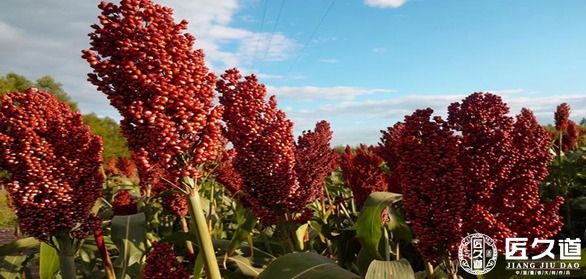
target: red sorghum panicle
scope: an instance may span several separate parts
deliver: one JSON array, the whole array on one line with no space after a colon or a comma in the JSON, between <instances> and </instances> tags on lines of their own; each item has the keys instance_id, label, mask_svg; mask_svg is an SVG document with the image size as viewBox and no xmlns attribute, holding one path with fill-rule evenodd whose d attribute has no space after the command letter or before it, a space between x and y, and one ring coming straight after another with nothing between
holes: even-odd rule
<instances>
[{"instance_id":1,"label":"red sorghum panicle","mask_svg":"<svg viewBox=\"0 0 586 279\"><path fill-rule=\"evenodd\" d=\"M564 131L568 128L569 122L570 111L570 107L567 103L563 103L559 105L558 105L555 113L554 114L555 124L556 130L560 131Z\"/></svg>"},{"instance_id":2,"label":"red sorghum panicle","mask_svg":"<svg viewBox=\"0 0 586 279\"><path fill-rule=\"evenodd\" d=\"M328 176L336 169L338 161L338 155L330 146L330 142L332 138L332 133L329 123L325 121L319 121L313 131L305 131L298 139L296 146L296 165L295 169L299 179L300 189L297 193L298 204L304 206L315 201L318 198L323 197L323 189L326 177Z\"/></svg>"},{"instance_id":3,"label":"red sorghum panicle","mask_svg":"<svg viewBox=\"0 0 586 279\"><path fill-rule=\"evenodd\" d=\"M152 248L147 257L143 277L146 279L165 279L169 278L178 279L187 279L190 275L186 268L178 261L171 245L167 243L154 242Z\"/></svg>"},{"instance_id":4,"label":"red sorghum panicle","mask_svg":"<svg viewBox=\"0 0 586 279\"><path fill-rule=\"evenodd\" d=\"M138 174L136 165L132 159L121 157L122 158L118 158L117 167L123 175L127 177L128 178L137 178Z\"/></svg>"},{"instance_id":5,"label":"red sorghum panicle","mask_svg":"<svg viewBox=\"0 0 586 279\"><path fill-rule=\"evenodd\" d=\"M107 177L121 175L121 171L117 168L118 160L117 158L110 158L104 165L104 171Z\"/></svg>"},{"instance_id":6,"label":"red sorghum panicle","mask_svg":"<svg viewBox=\"0 0 586 279\"><path fill-rule=\"evenodd\" d=\"M119 190L114 196L112 206L114 215L129 215L136 214L138 211L136 200L134 196L130 192L126 190Z\"/></svg>"},{"instance_id":7,"label":"red sorghum panicle","mask_svg":"<svg viewBox=\"0 0 586 279\"><path fill-rule=\"evenodd\" d=\"M554 235L562 228L557 211L563 200L559 198L548 204L541 204L539 196L538 184L547 176L547 167L551 160L549 150L551 139L549 133L538 124L530 111L525 109L517 116L516 121L508 115L509 109L499 96L491 94L475 93L463 100L461 104L452 104L449 109L450 124L461 134L462 140L460 161L463 169L467 196L468 207L473 209L465 224L467 232L479 231L493 237L500 251L504 251L505 237L527 237L531 239L543 236Z\"/></svg>"},{"instance_id":8,"label":"red sorghum panicle","mask_svg":"<svg viewBox=\"0 0 586 279\"><path fill-rule=\"evenodd\" d=\"M164 210L177 216L180 218L187 216L189 209L188 203L184 195L179 193L171 192L164 195L163 194L162 203Z\"/></svg>"},{"instance_id":9,"label":"red sorghum panicle","mask_svg":"<svg viewBox=\"0 0 586 279\"><path fill-rule=\"evenodd\" d=\"M90 211L96 200L100 198L104 180L100 167L102 163L102 139L91 134L89 128L84 124L80 114L71 110L67 104L59 102L52 94L34 89L29 89L22 93L16 92L5 95L0 100L0 168L12 174L2 182L11 196L11 200L23 232L44 241L59 231L70 231L74 228L78 228L72 235L81 237L101 223L92 216Z\"/></svg>"},{"instance_id":10,"label":"red sorghum panicle","mask_svg":"<svg viewBox=\"0 0 586 279\"><path fill-rule=\"evenodd\" d=\"M431 119L433 109L418 110L410 116L406 116L400 139L395 145L396 157L398 163L396 170L400 175L401 190L403 194L405 211L408 219L412 221L412 227L419 241L418 245L419 249L426 259L434 264L440 262L447 250L449 258L454 259L462 236L462 215L465 209L465 196L462 178L462 169L458 162L459 148L459 140L448 127L447 123L438 117Z\"/></svg>"},{"instance_id":11,"label":"red sorghum panicle","mask_svg":"<svg viewBox=\"0 0 586 279\"><path fill-rule=\"evenodd\" d=\"M434 220L440 220L446 208L453 208L452 218L467 221L462 224L462 235L475 232L485 233L495 240L499 251L504 251L505 237L549 238L560 231L562 224L557 212L564 199L558 197L551 203L541 203L538 185L547 175L547 167L552 159L549 150L551 139L549 134L539 125L530 111L525 109L514 119L507 115L510 109L498 96L487 93L474 93L459 103L451 104L448 109L448 124L438 117L429 120L431 110L417 111L414 115L406 117L404 130L401 134L402 145L389 150L383 136L383 147L386 152L395 152L394 158L401 154L397 170L405 199L404 205L418 238L427 239L418 243L424 254L430 252L426 247L438 243L426 238L428 234L417 231L436 230L435 225L428 228L416 228L430 222L415 220L422 209L417 206L417 200L409 202L411 195L428 195L434 197L425 208L433 210ZM438 189L451 189L464 189L464 199L457 198L461 190L452 190L453 198L437 198ZM417 191L412 187L422 181L429 181L433 187L423 188ZM419 148L407 150L404 145L408 143ZM448 201L442 205L432 204L436 200ZM454 222L450 224L458 231L458 223ZM420 170L428 166L431 171L427 172ZM444 191L439 191L439 195L444 195ZM431 255L432 260L438 256Z\"/></svg>"},{"instance_id":12,"label":"red sorghum panicle","mask_svg":"<svg viewBox=\"0 0 586 279\"><path fill-rule=\"evenodd\" d=\"M274 219L292 209L296 209L300 205L292 203L292 198L300 188L295 171L295 145L292 132L292 122L288 120L282 111L278 110L275 98L272 95L268 102L265 101L266 91L265 86L259 83L254 75L248 76L243 80L237 69L230 69L223 74L217 85L218 91L222 93L219 100L225 108L224 117L227 126L226 137L233 145L236 152L233 163L244 182L241 189L243 193L242 199L247 200L256 216L262 219Z\"/></svg>"},{"instance_id":13,"label":"red sorghum panicle","mask_svg":"<svg viewBox=\"0 0 586 279\"><path fill-rule=\"evenodd\" d=\"M509 109L499 96L491 94L475 93L466 98L460 103L453 103L448 108L448 119L451 126L462 134L462 153L459 160L466 172L465 189L470 198L469 206L475 203L484 203L497 202L493 195L495 187L507 179L513 163L508 159L512 148L511 137L511 131L513 127L513 119L507 115Z\"/></svg>"},{"instance_id":14,"label":"red sorghum panicle","mask_svg":"<svg viewBox=\"0 0 586 279\"><path fill-rule=\"evenodd\" d=\"M172 9L154 3L149 0L122 0L120 5L102 1L99 7L102 11L99 17L100 23L92 25L94 32L90 34L92 48L83 51L83 56L93 68L93 72L88 75L91 82L108 97L111 103L122 115L121 128L122 132L127 139L132 156L137 165L139 175L143 184L149 184L157 191L170 188L170 183L162 181L161 177L176 184L182 176L199 176L198 165L214 159L221 145L221 129L219 121L221 117L221 109L213 105L215 77L204 64L203 51L193 49L195 38L184 31L187 27L187 21L175 23L172 16Z\"/></svg>"},{"instance_id":15,"label":"red sorghum panicle","mask_svg":"<svg viewBox=\"0 0 586 279\"><path fill-rule=\"evenodd\" d=\"M382 136L381 137L381 142L377 150L379 155L389 166L393 170L398 163L396 151L396 145L400 142L404 128L404 123L398 122L391 127L388 127L386 131L381 129Z\"/></svg>"},{"instance_id":16,"label":"red sorghum panicle","mask_svg":"<svg viewBox=\"0 0 586 279\"><path fill-rule=\"evenodd\" d=\"M389 182L389 186L388 191L396 193L401 193L400 181L399 180L400 176L396 170L396 168L398 165L398 160L396 152L395 153L396 146L399 142L404 128L404 124L398 121L394 126L390 127L385 131L381 130L382 135L380 143L376 150L379 155L386 163L390 173L388 177Z\"/></svg>"},{"instance_id":17,"label":"red sorghum panicle","mask_svg":"<svg viewBox=\"0 0 586 279\"><path fill-rule=\"evenodd\" d=\"M499 228L506 232L509 231L510 237L529 237L531 243L535 238L544 239L553 237L560 229L563 224L557 212L564 199L558 197L548 204L541 204L539 194L539 184L547 177L549 164L551 157L549 149L551 142L550 135L536 120L531 111L523 109L517 117L510 137L514 148L510 149L510 156L514 161L514 165L507 179L496 190L498 204L494 204L486 213L494 215L501 224ZM497 238L497 244L500 249L504 248L504 234L493 226L486 226L486 231L491 234L502 236Z\"/></svg>"},{"instance_id":18,"label":"red sorghum panicle","mask_svg":"<svg viewBox=\"0 0 586 279\"><path fill-rule=\"evenodd\" d=\"M254 75L243 78L236 68L225 71L217 85L218 91L222 93L219 100L225 108L224 117L226 124L226 138L232 143L235 155L231 162L233 167L239 174L242 181L239 198L243 205L250 208L265 224L277 223L279 218L287 214L295 221L302 222L309 215L304 208L317 198L327 175L335 168L335 156L330 146L331 133L328 122L319 122L313 132L304 132L296 146L292 131L293 123L286 118L285 113L277 108L276 97L272 96L266 101L266 87L259 83Z\"/></svg>"},{"instance_id":19,"label":"red sorghum panicle","mask_svg":"<svg viewBox=\"0 0 586 279\"><path fill-rule=\"evenodd\" d=\"M578 125L574 122L570 120L568 123L568 126L562 138L562 150L565 151L571 150L576 148L577 147L583 132L582 131Z\"/></svg>"},{"instance_id":20,"label":"red sorghum panicle","mask_svg":"<svg viewBox=\"0 0 586 279\"><path fill-rule=\"evenodd\" d=\"M556 111L554 114L555 122L555 126L557 131L556 136L556 149L559 150L559 144L560 146L559 138L561 135L561 150L565 152L574 149L577 145L580 139L582 132L579 127L576 123L569 119L571 108L567 103L563 103L558 106Z\"/></svg>"},{"instance_id":21,"label":"red sorghum panicle","mask_svg":"<svg viewBox=\"0 0 586 279\"><path fill-rule=\"evenodd\" d=\"M222 156L218 167L215 174L215 179L227 189L232 193L235 193L241 189L243 182L239 172L234 168L233 161L236 154L236 149L230 149L224 151Z\"/></svg>"},{"instance_id":22,"label":"red sorghum panicle","mask_svg":"<svg viewBox=\"0 0 586 279\"><path fill-rule=\"evenodd\" d=\"M340 165L344 179L345 184L351 188L354 198L358 207L361 207L364 202L372 192L381 191L387 191L388 185L387 174L385 174L381 168L383 161L377 154L374 147L368 147L364 145L360 145L356 150L352 150L348 145L341 156Z\"/></svg>"}]
</instances>

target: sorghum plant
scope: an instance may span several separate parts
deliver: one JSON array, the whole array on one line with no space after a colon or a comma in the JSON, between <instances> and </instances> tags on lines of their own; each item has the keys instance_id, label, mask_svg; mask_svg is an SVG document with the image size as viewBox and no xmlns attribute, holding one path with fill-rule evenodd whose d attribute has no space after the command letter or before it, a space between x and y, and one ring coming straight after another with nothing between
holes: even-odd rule
<instances>
[{"instance_id":1,"label":"sorghum plant","mask_svg":"<svg viewBox=\"0 0 586 279\"><path fill-rule=\"evenodd\" d=\"M162 201L163 209L168 212L180 218L183 218L188 215L188 203L184 195L178 194L180 193L170 192L162 197Z\"/></svg>"},{"instance_id":2,"label":"sorghum plant","mask_svg":"<svg viewBox=\"0 0 586 279\"><path fill-rule=\"evenodd\" d=\"M196 180L202 176L201 165L216 158L222 145L220 123L221 109L213 104L215 77L205 65L202 50L193 50L195 38L184 31L187 27L186 20L175 24L171 8L155 4L149 0L122 0L120 5L101 1L100 25L91 25L94 30L90 35L91 49L83 51L83 56L94 70L89 75L89 81L105 94L122 117L121 130L127 140L132 157L136 163L142 184L151 186L155 193L175 187L183 188L190 197L192 219L195 221L198 239L204 252L209 278L219 278L219 273L201 207Z\"/></svg>"},{"instance_id":3,"label":"sorghum plant","mask_svg":"<svg viewBox=\"0 0 586 279\"><path fill-rule=\"evenodd\" d=\"M340 165L345 183L352 191L357 207L360 208L366 199L371 193L379 191L388 191L388 180L387 175L382 169L383 159L377 155L374 147L370 146L360 145L355 151L351 147L347 146L341 156Z\"/></svg>"},{"instance_id":4,"label":"sorghum plant","mask_svg":"<svg viewBox=\"0 0 586 279\"><path fill-rule=\"evenodd\" d=\"M215 173L215 180L224 186L229 192L233 194L237 192L241 189L243 183L239 173L234 167L233 162L236 153L236 149L230 149L224 151L220 160L220 163Z\"/></svg>"},{"instance_id":5,"label":"sorghum plant","mask_svg":"<svg viewBox=\"0 0 586 279\"><path fill-rule=\"evenodd\" d=\"M178 261L171 245L167 243L156 242L152 244L152 248L147 257L143 277L146 279L165 279L169 278L178 279L188 279L190 275L183 265Z\"/></svg>"},{"instance_id":6,"label":"sorghum plant","mask_svg":"<svg viewBox=\"0 0 586 279\"><path fill-rule=\"evenodd\" d=\"M389 191L396 193L401 193L401 191L398 173L394 170L397 168L399 160L395 151L396 146L401 138L402 133L404 128L404 124L400 122L391 127L388 127L386 131L385 130L381 130L382 135L380 144L376 149L379 155L385 162L388 168L390 173L389 180Z\"/></svg>"},{"instance_id":7,"label":"sorghum plant","mask_svg":"<svg viewBox=\"0 0 586 279\"><path fill-rule=\"evenodd\" d=\"M406 117L398 145L384 142L382 146L391 146L386 152L394 152L398 162L397 172L405 200L404 207L419 240L418 246L430 262L437 262L439 252L429 248L439 243L447 244L447 251L452 250L448 258L453 259L453 242L462 235L478 231L494 238L500 252L504 251L505 237L547 238L556 234L563 225L557 211L564 199L557 198L551 203L540 203L538 184L547 176L547 167L552 158L549 152L550 136L537 122L531 112L525 108L515 119L507 115L509 109L499 96L486 93L474 93L459 103L449 105L447 122L438 117L431 118L432 110L418 110L411 116ZM440 239L428 239L430 234L434 238Z\"/></svg>"},{"instance_id":8,"label":"sorghum plant","mask_svg":"<svg viewBox=\"0 0 586 279\"><path fill-rule=\"evenodd\" d=\"M331 148L330 143L333 134L327 121L319 121L313 131L304 131L296 143L296 164L295 168L301 188L297 195L298 202L308 204L319 198L322 202L322 206L325 204L324 199L324 191L323 191L325 179L337 168L338 162L338 154ZM306 215L311 213L309 211Z\"/></svg>"},{"instance_id":9,"label":"sorghum plant","mask_svg":"<svg viewBox=\"0 0 586 279\"><path fill-rule=\"evenodd\" d=\"M287 119L285 113L277 108L276 97L272 96L265 102L266 90L264 85L260 84L254 75L246 76L243 81L238 69L230 69L225 72L217 84L217 89L221 92L220 101L225 108L224 117L227 126L226 137L233 144L235 154L232 162L234 169L238 171L242 180L240 200L245 206L249 207L264 224L274 224L280 222L279 217L284 216L290 217L290 221L301 218L306 206L318 198L323 188L325 177L335 169L335 156L329 145L331 133L327 122L319 122L313 132L306 132L299 138L299 143L295 144L292 132L293 123Z\"/></svg>"},{"instance_id":10,"label":"sorghum plant","mask_svg":"<svg viewBox=\"0 0 586 279\"><path fill-rule=\"evenodd\" d=\"M172 16L172 9L144 0L123 0L119 6L105 1L98 6L103 11L99 17L101 25L91 25L96 30L90 34L92 48L83 51L83 56L89 63L95 72L89 74L89 81L105 94L122 116L121 129L126 138L143 184L151 184L155 191L168 189L172 186L161 178L177 184L183 176L199 177L197 166L214 158L219 147L221 109L215 108L213 103L215 76L205 67L202 50L193 50L194 36L183 32L187 27L187 21L175 23Z\"/></svg>"},{"instance_id":11,"label":"sorghum plant","mask_svg":"<svg viewBox=\"0 0 586 279\"><path fill-rule=\"evenodd\" d=\"M480 231L494 238L500 252L504 251L505 237L527 236L531 241L535 238L549 238L556 234L562 227L561 219L557 212L564 199L560 197L546 204L540 202L538 185L547 175L548 171L547 167L552 158L549 151L551 139L549 133L538 124L531 111L524 108L515 120L507 115L509 109L499 96L491 94L474 93L459 103L454 103L448 108L450 125L461 134L461 153L460 160L464 173L464 183L467 196L467 208L471 209L466 224L465 232Z\"/></svg>"},{"instance_id":12,"label":"sorghum plant","mask_svg":"<svg viewBox=\"0 0 586 279\"><path fill-rule=\"evenodd\" d=\"M406 116L400 139L396 146L398 165L394 172L399 173L405 208L407 218L412 221L412 227L418 238L418 247L423 256L432 264L436 264L447 258L454 259L462 236L462 216L465 210L465 196L462 178L463 171L458 161L459 155L459 140L448 127L447 123L438 117L432 118L432 109L416 110L411 116Z\"/></svg>"},{"instance_id":13,"label":"sorghum plant","mask_svg":"<svg viewBox=\"0 0 586 279\"><path fill-rule=\"evenodd\" d=\"M128 158L119 158L118 161L118 165L117 163L118 168L121 172L123 174L127 177L131 178L139 176L138 175L136 165L133 160L132 160Z\"/></svg>"},{"instance_id":14,"label":"sorghum plant","mask_svg":"<svg viewBox=\"0 0 586 279\"><path fill-rule=\"evenodd\" d=\"M225 109L223 117L227 127L226 137L233 145L236 152L233 163L234 167L238 170L243 181L242 190L246 200L257 217L267 223L278 223L278 218L288 211L297 209L298 205L293 203L291 198L299 189L295 171L295 148L292 130L293 123L287 119L284 113L278 109L274 95L265 103L266 90L264 86L258 82L254 75L247 76L243 82L237 69L230 69L223 74L217 85L218 91L222 93L219 100Z\"/></svg>"},{"instance_id":15,"label":"sorghum plant","mask_svg":"<svg viewBox=\"0 0 586 279\"><path fill-rule=\"evenodd\" d=\"M35 89L29 89L23 92L15 92L3 96L0 101L0 169L6 170L11 175L2 181L11 197L12 204L18 217L20 227L24 233L57 247L60 254L62 277L74 279L75 271L73 256L76 252L76 239L83 239L90 233L101 226L101 221L91 213L91 208L100 197L105 177L100 171L102 160L102 139L91 134L89 127L84 124L80 114L71 110L67 104L60 102L51 94Z\"/></svg>"},{"instance_id":16,"label":"sorghum plant","mask_svg":"<svg viewBox=\"0 0 586 279\"><path fill-rule=\"evenodd\" d=\"M119 190L114 196L112 206L114 216L115 215L129 215L136 214L138 211L136 199L128 190Z\"/></svg>"},{"instance_id":17,"label":"sorghum plant","mask_svg":"<svg viewBox=\"0 0 586 279\"><path fill-rule=\"evenodd\" d=\"M555 127L557 131L556 138L557 138L556 145L557 149L565 152L572 149L576 148L580 140L581 134L582 132L576 123L569 119L570 113L570 106L566 103L561 103L557 108L554 114L555 122Z\"/></svg>"},{"instance_id":18,"label":"sorghum plant","mask_svg":"<svg viewBox=\"0 0 586 279\"><path fill-rule=\"evenodd\" d=\"M554 114L555 124L555 129L552 133L555 140L553 146L556 153L556 159L550 167L550 175L548 181L542 189L550 194L560 194L566 198L566 202L562 211L564 216L565 226L565 230L561 233L570 237L583 235L583 233L574 226L576 218L580 224L580 217L575 218L577 210L575 210L578 198L582 189L579 176L575 174L580 171L580 160L582 152L579 147L581 142L582 132L579 126L570 119L571 107L566 103L561 103L557 108Z\"/></svg>"}]
</instances>

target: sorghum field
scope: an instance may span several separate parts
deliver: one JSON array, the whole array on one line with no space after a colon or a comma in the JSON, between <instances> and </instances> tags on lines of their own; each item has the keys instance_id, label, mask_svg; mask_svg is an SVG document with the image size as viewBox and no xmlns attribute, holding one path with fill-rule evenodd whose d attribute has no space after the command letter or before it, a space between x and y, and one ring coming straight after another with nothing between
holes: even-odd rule
<instances>
[{"instance_id":1,"label":"sorghum field","mask_svg":"<svg viewBox=\"0 0 586 279\"><path fill-rule=\"evenodd\" d=\"M121 115L119 129L130 152L112 156L112 136L102 137L65 97L38 86L4 92L0 100L0 165L3 193L0 198L4 241L0 247L0 278L178 278L343 278L476 278L461 268L458 248L464 236L481 232L494 240L499 256L494 270L478 278L522 278L505 267L506 238L549 239L586 239L586 126L570 121L571 104L562 103L550 114L555 126L539 124L530 108L514 111L495 93L477 92L447 107L447 117L440 117L430 108L413 111L400 122L381 128L379 144L339 147L331 146L333 130L325 119L295 139L293 124L256 75L244 76L235 67L216 74L205 65L204 53L196 48L194 35L186 32L187 22L174 20L172 10L149 0L123 0L119 3L103 2L87 47L81 56L92 68L87 78ZM584 250L579 268L563 278L585 278ZM538 245L528 248L527 255L541 254L545 248ZM556 245L550 252L559 256L560 248Z\"/></svg>"}]
</instances>

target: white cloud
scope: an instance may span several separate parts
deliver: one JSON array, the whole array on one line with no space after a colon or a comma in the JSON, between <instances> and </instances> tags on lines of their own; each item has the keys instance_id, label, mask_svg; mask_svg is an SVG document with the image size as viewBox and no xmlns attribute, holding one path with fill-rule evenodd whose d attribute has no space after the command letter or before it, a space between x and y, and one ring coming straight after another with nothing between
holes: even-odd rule
<instances>
[{"instance_id":1,"label":"white cloud","mask_svg":"<svg viewBox=\"0 0 586 279\"><path fill-rule=\"evenodd\" d=\"M281 61L291 57L300 46L293 40L288 38L281 33L277 33L272 35L269 33L250 33L250 35L242 40L237 54L242 57L242 61L248 64L260 61Z\"/></svg>"},{"instance_id":2,"label":"white cloud","mask_svg":"<svg viewBox=\"0 0 586 279\"><path fill-rule=\"evenodd\" d=\"M259 80L263 81L264 80L283 80L286 78L282 75L279 75L263 73L257 73L256 76L257 76Z\"/></svg>"},{"instance_id":3,"label":"white cloud","mask_svg":"<svg viewBox=\"0 0 586 279\"><path fill-rule=\"evenodd\" d=\"M372 7L383 8L397 8L403 5L406 1L407 0L364 0L365 4Z\"/></svg>"},{"instance_id":4,"label":"white cloud","mask_svg":"<svg viewBox=\"0 0 586 279\"><path fill-rule=\"evenodd\" d=\"M380 88L366 88L346 86L323 87L311 86L305 86L293 87L289 86L275 87L269 86L267 87L269 94L275 94L280 99L286 99L300 101L323 100L351 100L359 96L394 92L393 90Z\"/></svg>"},{"instance_id":5,"label":"white cloud","mask_svg":"<svg viewBox=\"0 0 586 279\"><path fill-rule=\"evenodd\" d=\"M81 50L89 47L88 33L92 31L90 25L98 22L98 1L60 0L61 1L45 0L26 1L18 0L0 0L0 75L12 71L34 79L46 74L52 75L63 84L64 88L79 105L82 112L95 112L101 115L117 117L117 113L108 103L107 98L86 81L86 75L90 70L86 62L80 58ZM252 64L262 59L270 61L279 61L294 55L297 48L296 42L282 34L273 35L270 50L267 43L272 39L270 33L260 33L242 28L235 28L231 25L234 18L244 3L252 3L244 0L202 0L194 1L172 0L160 0L159 3L173 8L175 20L186 19L189 23L188 31L196 36L195 48L203 48L206 58L206 64L216 72L221 73L225 68L238 67L244 69L253 69ZM252 50L257 41L260 41L257 54ZM248 74L252 71L242 71Z\"/></svg>"},{"instance_id":6,"label":"white cloud","mask_svg":"<svg viewBox=\"0 0 586 279\"><path fill-rule=\"evenodd\" d=\"M472 92L465 93L453 93L426 95L418 94L399 96L394 96L381 100L366 99L346 100L338 102L332 102L314 109L290 110L286 113L296 124L296 132L312 128L313 123L323 119L330 121L334 131L334 144L355 144L362 143L373 144L378 142L380 135L379 131L403 119L405 115L411 115L416 109L433 108L435 115L446 116L448 105L461 100ZM504 89L500 90L486 90L500 95L510 108L510 115L517 115L523 107L532 110L538 121L543 124L554 123L553 115L557 105L566 101L572 107L571 118L579 122L586 114L586 94L571 93L543 96L520 89Z\"/></svg>"},{"instance_id":7,"label":"white cloud","mask_svg":"<svg viewBox=\"0 0 586 279\"><path fill-rule=\"evenodd\" d=\"M189 21L189 31L197 37L196 47L203 49L212 69L219 71L234 67L244 68L260 61L282 61L292 56L299 47L296 41L280 33L273 34L265 32L261 33L241 28L233 28L230 24L241 6L243 0L225 0L221 1L213 0L185 1L179 0L164 0L160 2L174 8L175 19L185 19ZM237 45L236 51L223 50L225 45Z\"/></svg>"},{"instance_id":8,"label":"white cloud","mask_svg":"<svg viewBox=\"0 0 586 279\"><path fill-rule=\"evenodd\" d=\"M0 21L0 44L5 45L6 43L6 45L14 41L15 40L20 38L19 34L20 30L4 22Z\"/></svg>"},{"instance_id":9,"label":"white cloud","mask_svg":"<svg viewBox=\"0 0 586 279\"><path fill-rule=\"evenodd\" d=\"M341 115L353 115L368 118L398 118L399 121L404 115L411 114L414 110L430 107L439 115L445 115L447 107L450 103L460 101L469 94L461 94L421 95L417 94L391 98L383 100L352 100L324 105L315 110L307 110L301 113L308 115L327 115L335 117ZM521 108L525 107L533 111L536 116L541 123L552 123L553 119L553 113L557 105L561 103L566 102L572 106L572 115L576 120L586 116L586 94L563 94L552 96L540 96L532 94L521 95L519 89L507 89L501 90L489 91L501 96L511 109L511 114L516 114L520 112Z\"/></svg>"},{"instance_id":10,"label":"white cloud","mask_svg":"<svg viewBox=\"0 0 586 279\"><path fill-rule=\"evenodd\" d=\"M322 63L331 64L335 64L339 62L339 60L338 59L330 58L326 58L322 59L317 60Z\"/></svg>"}]
</instances>

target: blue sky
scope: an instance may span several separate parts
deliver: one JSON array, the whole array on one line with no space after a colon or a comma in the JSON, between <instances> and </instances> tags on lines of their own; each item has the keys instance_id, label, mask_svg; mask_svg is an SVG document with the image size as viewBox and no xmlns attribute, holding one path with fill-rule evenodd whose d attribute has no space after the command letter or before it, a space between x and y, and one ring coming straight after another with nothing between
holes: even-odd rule
<instances>
[{"instance_id":1,"label":"blue sky","mask_svg":"<svg viewBox=\"0 0 586 279\"><path fill-rule=\"evenodd\" d=\"M417 108L433 107L441 115L449 103L458 100L475 91L491 91L502 95L516 113L522 106L532 109L543 123L551 122L555 105L567 101L574 109L573 118L581 119L586 113L586 2L565 0L480 0L476 1L424 0L277 0L163 0L159 1L176 9L176 18L186 18L190 23L190 30L198 39L196 46L204 49L210 67L219 74L227 67L238 67L247 73L256 73L268 87L271 94L276 94L280 105L296 123L296 131L310 129L317 120L326 119L333 124L336 144L376 143L379 136L378 131L394 123ZM64 83L65 88L79 103L83 112L94 111L100 115L117 116L102 96L84 81L88 68L79 57L79 50L87 47L87 34L97 15L96 1L50 0L30 1L7 0L0 2L0 73L15 71L34 78L44 74L51 74Z\"/></svg>"}]
</instances>

